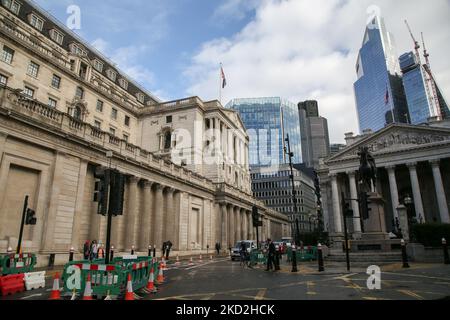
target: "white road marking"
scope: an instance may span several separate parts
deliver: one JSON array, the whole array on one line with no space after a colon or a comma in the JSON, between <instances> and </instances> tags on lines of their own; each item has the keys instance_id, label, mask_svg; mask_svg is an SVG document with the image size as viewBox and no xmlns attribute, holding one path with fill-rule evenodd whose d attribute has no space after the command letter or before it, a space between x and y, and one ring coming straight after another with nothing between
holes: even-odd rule
<instances>
[{"instance_id":1,"label":"white road marking","mask_svg":"<svg viewBox=\"0 0 450 320\"><path fill-rule=\"evenodd\" d=\"M19 298L22 300L29 299L35 297L39 297L43 295L41 294L32 294L34 295L30 295L25 297Z\"/></svg>"}]
</instances>

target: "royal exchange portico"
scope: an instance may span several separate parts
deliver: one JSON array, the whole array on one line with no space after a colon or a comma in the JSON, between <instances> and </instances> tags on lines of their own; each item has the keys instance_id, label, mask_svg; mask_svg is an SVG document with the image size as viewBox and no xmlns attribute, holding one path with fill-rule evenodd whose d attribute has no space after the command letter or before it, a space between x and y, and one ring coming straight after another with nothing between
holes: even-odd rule
<instances>
[{"instance_id":1,"label":"royal exchange portico","mask_svg":"<svg viewBox=\"0 0 450 320\"><path fill-rule=\"evenodd\" d=\"M361 147L367 146L375 159L378 170L377 185L377 191L382 197L385 202L385 220L388 231L393 231L394 227L393 222L398 215L397 210L407 196L413 200L410 214L416 217L418 222L437 222L450 223L449 211L450 195L450 128L446 122L434 122L427 125L417 126L402 124L392 124L375 133L368 132L364 135L355 137L351 134L346 135L347 147L337 154L328 159L322 161L319 173L323 199L323 205L325 224L333 239L342 239L343 231L343 217L341 205L341 193L348 199L357 199L359 188L356 176L360 164L358 153ZM353 233L354 238L359 238L361 233L361 225L359 207L357 201L352 201L353 219L348 219L349 225L349 231Z\"/></svg>"}]
</instances>

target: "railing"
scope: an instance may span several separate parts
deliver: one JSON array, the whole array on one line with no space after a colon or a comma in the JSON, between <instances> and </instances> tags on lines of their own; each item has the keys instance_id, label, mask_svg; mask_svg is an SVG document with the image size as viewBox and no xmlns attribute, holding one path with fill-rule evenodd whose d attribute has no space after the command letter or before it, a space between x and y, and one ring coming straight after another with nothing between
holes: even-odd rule
<instances>
[{"instance_id":1,"label":"railing","mask_svg":"<svg viewBox=\"0 0 450 320\"><path fill-rule=\"evenodd\" d=\"M25 97L21 96L17 97L17 102L26 109L34 113L36 113L53 121L55 121L60 122L62 117L62 112L59 111L55 109Z\"/></svg>"}]
</instances>

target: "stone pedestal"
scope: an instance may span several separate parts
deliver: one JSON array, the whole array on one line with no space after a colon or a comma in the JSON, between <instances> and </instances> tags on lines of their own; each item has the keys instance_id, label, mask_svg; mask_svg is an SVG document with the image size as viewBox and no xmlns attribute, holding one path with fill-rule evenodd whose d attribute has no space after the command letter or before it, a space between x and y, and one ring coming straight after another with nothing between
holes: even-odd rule
<instances>
[{"instance_id":1,"label":"stone pedestal","mask_svg":"<svg viewBox=\"0 0 450 320\"><path fill-rule=\"evenodd\" d=\"M362 241L373 240L390 240L389 235L387 232L386 221L385 223L384 201L381 196L377 193L368 193L370 203L368 207L372 210L369 213L369 219L364 220L364 232L362 235Z\"/></svg>"},{"instance_id":2,"label":"stone pedestal","mask_svg":"<svg viewBox=\"0 0 450 320\"><path fill-rule=\"evenodd\" d=\"M409 242L409 228L408 221L407 208L403 205L399 205L401 206L397 207L397 215L398 213L400 227L403 238L406 242Z\"/></svg>"}]
</instances>

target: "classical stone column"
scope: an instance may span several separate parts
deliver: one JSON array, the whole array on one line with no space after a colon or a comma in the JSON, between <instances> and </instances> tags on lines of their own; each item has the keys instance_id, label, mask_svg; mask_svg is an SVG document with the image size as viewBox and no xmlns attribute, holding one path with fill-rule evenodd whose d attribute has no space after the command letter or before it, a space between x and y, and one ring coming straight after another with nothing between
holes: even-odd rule
<instances>
[{"instance_id":1,"label":"classical stone column","mask_svg":"<svg viewBox=\"0 0 450 320\"><path fill-rule=\"evenodd\" d=\"M225 250L228 246L228 218L227 205L225 204L220 204L221 224L221 246L222 250Z\"/></svg>"},{"instance_id":2,"label":"classical stone column","mask_svg":"<svg viewBox=\"0 0 450 320\"><path fill-rule=\"evenodd\" d=\"M145 181L143 186L144 190L143 209L140 214L141 215L140 232L140 243L139 245L140 251L145 252L150 244L153 246L154 243L151 238L152 234L151 230L152 224L152 204L153 200L152 189L153 182Z\"/></svg>"},{"instance_id":3,"label":"classical stone column","mask_svg":"<svg viewBox=\"0 0 450 320\"><path fill-rule=\"evenodd\" d=\"M175 190L172 188L167 188L165 198L166 196L166 209L164 225L164 233L165 235L163 241L167 241L169 240L173 243L173 239L175 231L175 223L174 202L174 194Z\"/></svg>"},{"instance_id":4,"label":"classical stone column","mask_svg":"<svg viewBox=\"0 0 450 320\"><path fill-rule=\"evenodd\" d=\"M413 194L415 208L417 221L420 221L421 217L423 222L425 222L425 217L422 199L421 194L420 186L417 173L417 163L409 163L411 164L407 164L410 174L411 183Z\"/></svg>"},{"instance_id":5,"label":"classical stone column","mask_svg":"<svg viewBox=\"0 0 450 320\"><path fill-rule=\"evenodd\" d=\"M80 231L82 219L84 199L85 193L86 178L87 174L88 161L80 158L80 166L78 178L77 195L77 200L76 200L74 216L72 234L72 244L76 250L82 250L84 244L80 240Z\"/></svg>"},{"instance_id":6,"label":"classical stone column","mask_svg":"<svg viewBox=\"0 0 450 320\"><path fill-rule=\"evenodd\" d=\"M235 218L236 222L235 227L235 242L241 240L241 230L242 226L241 224L240 209L239 207L235 207L234 210Z\"/></svg>"},{"instance_id":7,"label":"classical stone column","mask_svg":"<svg viewBox=\"0 0 450 320\"><path fill-rule=\"evenodd\" d=\"M250 241L251 240L255 240L253 239L252 228L252 220L250 211L246 210L245 213L245 215L247 223L247 235Z\"/></svg>"},{"instance_id":8,"label":"classical stone column","mask_svg":"<svg viewBox=\"0 0 450 320\"><path fill-rule=\"evenodd\" d=\"M440 168L440 160L434 160L436 161L431 161L431 163L433 174L436 192L440 215L441 221L443 223L450 223L449 211L446 198L445 191L443 184L442 179Z\"/></svg>"},{"instance_id":9,"label":"classical stone column","mask_svg":"<svg viewBox=\"0 0 450 320\"><path fill-rule=\"evenodd\" d=\"M0 165L3 157L3 155L4 147L6 143L7 135L7 134L0 132Z\"/></svg>"},{"instance_id":10,"label":"classical stone column","mask_svg":"<svg viewBox=\"0 0 450 320\"><path fill-rule=\"evenodd\" d=\"M234 208L233 206L229 206L228 209L228 222L229 230L228 246L234 246L235 242L235 219Z\"/></svg>"},{"instance_id":11,"label":"classical stone column","mask_svg":"<svg viewBox=\"0 0 450 320\"><path fill-rule=\"evenodd\" d=\"M172 241L174 246L173 249L175 250L179 250L180 248L180 231L181 211L181 191L176 190L174 193L173 197L174 201L174 222L174 230L175 230Z\"/></svg>"},{"instance_id":12,"label":"classical stone column","mask_svg":"<svg viewBox=\"0 0 450 320\"><path fill-rule=\"evenodd\" d=\"M359 208L358 202L352 200L351 202L354 215L353 219L354 231L356 233L361 233L361 222ZM349 177L350 187L351 199L358 199L357 187L356 182L356 176L354 171L352 171L347 173Z\"/></svg>"},{"instance_id":13,"label":"classical stone column","mask_svg":"<svg viewBox=\"0 0 450 320\"><path fill-rule=\"evenodd\" d=\"M331 174L332 184L332 194L333 202L334 224L334 233L341 233L343 232L342 223L342 217L340 199L338 184L337 178L337 174L333 174L332 176Z\"/></svg>"},{"instance_id":14,"label":"classical stone column","mask_svg":"<svg viewBox=\"0 0 450 320\"><path fill-rule=\"evenodd\" d=\"M388 166L386 168L388 172L390 189L391 196L392 202L392 207L394 215L394 218L399 218L397 209L400 203L399 200L397 183L396 181L395 166Z\"/></svg>"},{"instance_id":15,"label":"classical stone column","mask_svg":"<svg viewBox=\"0 0 450 320\"><path fill-rule=\"evenodd\" d=\"M158 251L161 248L163 240L162 241L163 235L163 221L164 213L163 204L164 206L163 197L163 190L164 186L157 184L155 187L154 204L153 202L154 222L153 231L154 237L154 245L156 245Z\"/></svg>"},{"instance_id":16,"label":"classical stone column","mask_svg":"<svg viewBox=\"0 0 450 320\"><path fill-rule=\"evenodd\" d=\"M137 220L138 196L138 187L139 177L130 177L128 183L129 186L128 195L127 211L124 217L126 222L125 243L125 251L131 251L132 245L137 246L136 240L137 240L135 229L136 224Z\"/></svg>"},{"instance_id":17,"label":"classical stone column","mask_svg":"<svg viewBox=\"0 0 450 320\"><path fill-rule=\"evenodd\" d=\"M244 240L248 240L249 239L248 234L248 229L247 225L248 221L247 219L246 212L244 209L241 209L240 215L241 213L242 228L243 232L242 233L242 237Z\"/></svg>"}]
</instances>

